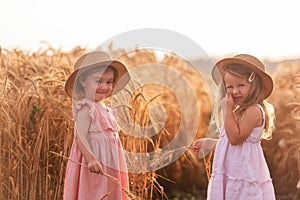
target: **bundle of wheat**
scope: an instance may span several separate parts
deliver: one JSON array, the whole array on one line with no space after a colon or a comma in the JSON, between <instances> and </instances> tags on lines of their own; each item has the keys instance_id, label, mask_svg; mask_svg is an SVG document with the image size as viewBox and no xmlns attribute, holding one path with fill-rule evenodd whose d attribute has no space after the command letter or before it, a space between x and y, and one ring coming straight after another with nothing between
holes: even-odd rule
<instances>
[{"instance_id":1,"label":"bundle of wheat","mask_svg":"<svg viewBox=\"0 0 300 200\"><path fill-rule=\"evenodd\" d=\"M1 96L0 123L1 128L0 143L0 156L1 162L0 173L1 175L0 180L1 184L0 195L0 199L58 199L62 196L65 162L53 155L49 154L50 150L67 154L72 140L72 134L70 134L72 127L72 122L69 108L71 104L64 92L63 87L65 79L72 69L71 66L74 59L85 51L80 48L75 48L71 53L63 53L59 51L50 48L33 53L27 52L15 49L11 51L1 48L0 57L1 68L0 73L1 78L0 85Z\"/></svg>"},{"instance_id":2,"label":"bundle of wheat","mask_svg":"<svg viewBox=\"0 0 300 200\"><path fill-rule=\"evenodd\" d=\"M132 181L139 179L143 174L131 174L131 184L132 188L147 188L154 185L158 192L161 187L160 183L169 189L183 187L188 189L194 186L206 187L207 183L205 168L203 162L196 154L192 153L186 148L193 139L204 137L208 128L212 106L209 92L204 80L198 70L183 59L174 54L164 54L163 60L158 60L154 51L140 49L135 51L127 53L121 52L118 59L124 63L129 67L134 79L130 86L124 94L117 95L117 100L120 104L127 104L130 108L123 108L117 111L120 117L118 120L125 130L126 139L123 140L124 147L127 151L146 155L143 160L129 161L129 168L134 171L139 170L144 172L145 181ZM159 176L158 182L153 177ZM125 103L120 103L125 98ZM152 193L148 197L153 198Z\"/></svg>"}]
</instances>

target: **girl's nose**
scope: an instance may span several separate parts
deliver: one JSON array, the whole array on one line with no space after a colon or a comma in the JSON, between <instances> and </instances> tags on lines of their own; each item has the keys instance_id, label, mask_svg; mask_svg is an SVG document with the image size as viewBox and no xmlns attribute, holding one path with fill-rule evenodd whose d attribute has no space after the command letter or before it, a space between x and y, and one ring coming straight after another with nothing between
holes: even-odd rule
<instances>
[{"instance_id":1,"label":"girl's nose","mask_svg":"<svg viewBox=\"0 0 300 200\"><path fill-rule=\"evenodd\" d=\"M233 88L233 89L232 93L235 94L239 93L238 92L238 89L237 88Z\"/></svg>"},{"instance_id":2,"label":"girl's nose","mask_svg":"<svg viewBox=\"0 0 300 200\"><path fill-rule=\"evenodd\" d=\"M106 84L104 83L98 83L98 87L97 85L98 89L105 89L106 88Z\"/></svg>"}]
</instances>

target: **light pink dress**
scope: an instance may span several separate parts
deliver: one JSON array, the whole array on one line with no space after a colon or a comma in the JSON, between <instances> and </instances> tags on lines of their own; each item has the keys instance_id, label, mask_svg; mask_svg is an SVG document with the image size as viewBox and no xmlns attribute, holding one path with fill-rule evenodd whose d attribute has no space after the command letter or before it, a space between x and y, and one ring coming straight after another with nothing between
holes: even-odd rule
<instances>
[{"instance_id":1,"label":"light pink dress","mask_svg":"<svg viewBox=\"0 0 300 200\"><path fill-rule=\"evenodd\" d=\"M263 119L263 126L254 128L250 135L246 140L246 141L239 145L232 145L230 144L226 135L224 127L222 127L219 139L217 143L213 161L212 173L208 187L207 199L210 200L274 200L275 198L274 189L267 164L263 152L260 142L260 138L265 124L265 114L261 106L258 105L262 111Z\"/></svg>"},{"instance_id":2,"label":"light pink dress","mask_svg":"<svg viewBox=\"0 0 300 200\"><path fill-rule=\"evenodd\" d=\"M88 134L88 141L95 156L102 164L104 173L111 175L117 179L124 189L129 190L128 185L128 180L126 163L124 154L118 133L119 129L112 109L86 99L79 102L73 109L73 115L75 120L78 112L85 104L89 109L89 114L92 120ZM103 175L90 172L88 168L75 163L71 161L68 161L64 187L64 200L97 200L102 199L105 195L109 195L104 200L122 200L129 199L126 194L118 184L114 180ZM75 140L71 148L70 159L83 164L87 165L86 161L79 149Z\"/></svg>"}]
</instances>

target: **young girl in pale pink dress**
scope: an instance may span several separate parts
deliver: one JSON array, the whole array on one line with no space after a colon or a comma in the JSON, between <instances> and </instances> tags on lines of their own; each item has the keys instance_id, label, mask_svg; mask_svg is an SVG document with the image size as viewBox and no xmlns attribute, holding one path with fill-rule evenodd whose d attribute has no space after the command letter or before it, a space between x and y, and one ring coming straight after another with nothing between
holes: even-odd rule
<instances>
[{"instance_id":1,"label":"young girl in pale pink dress","mask_svg":"<svg viewBox=\"0 0 300 200\"><path fill-rule=\"evenodd\" d=\"M273 89L273 82L271 77L266 73L263 63L253 56L245 54L241 54L233 57L220 60L214 67L212 73L215 83L225 87L224 97L220 101L219 116L222 120L219 139L217 140L207 138L196 140L192 145L196 151L201 151L205 148L215 148L211 177L208 186L207 199L212 200L274 200L275 196L274 189L267 164L264 156L260 141L262 139L270 139L274 126L274 110L272 105L265 100L271 93ZM224 113L220 113L221 109Z\"/></svg>"},{"instance_id":2,"label":"young girl in pale pink dress","mask_svg":"<svg viewBox=\"0 0 300 200\"><path fill-rule=\"evenodd\" d=\"M113 110L102 103L104 99L121 90L129 81L130 77L126 68L122 63L112 60L107 53L100 51L95 51L81 56L74 65L74 71L67 80L65 86L65 92L72 98L73 106L74 130L74 141L71 150L66 172L64 188L64 199L69 200L98 200L103 198L113 200L123 200L128 198L124 190L128 190L128 180L126 163L119 136L118 135L119 128L115 118L115 114Z\"/></svg>"}]
</instances>

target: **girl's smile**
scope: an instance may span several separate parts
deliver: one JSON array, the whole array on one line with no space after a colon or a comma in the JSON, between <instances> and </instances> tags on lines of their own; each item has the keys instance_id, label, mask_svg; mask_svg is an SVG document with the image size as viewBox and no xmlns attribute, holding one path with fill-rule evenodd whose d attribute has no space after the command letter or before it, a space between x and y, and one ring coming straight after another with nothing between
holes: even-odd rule
<instances>
[{"instance_id":1,"label":"girl's smile","mask_svg":"<svg viewBox=\"0 0 300 200\"><path fill-rule=\"evenodd\" d=\"M244 98L242 96L234 97L233 95L233 100L235 104L241 104L243 102Z\"/></svg>"},{"instance_id":2,"label":"girl's smile","mask_svg":"<svg viewBox=\"0 0 300 200\"><path fill-rule=\"evenodd\" d=\"M98 102L110 95L113 89L114 79L114 73L111 69L107 71L102 71L96 72L85 78L80 80L81 84L84 88L85 96L85 98Z\"/></svg>"}]
</instances>

